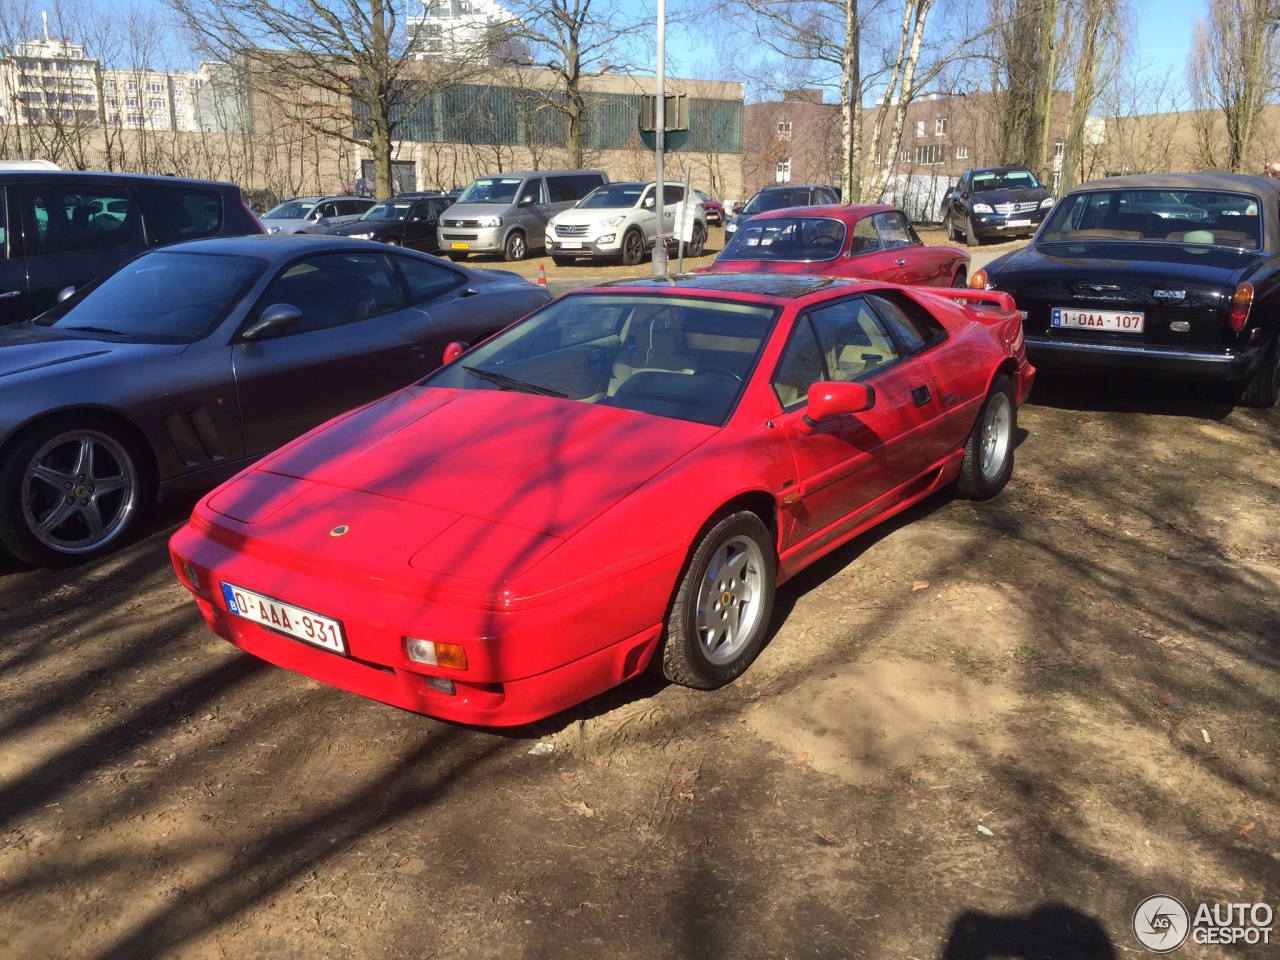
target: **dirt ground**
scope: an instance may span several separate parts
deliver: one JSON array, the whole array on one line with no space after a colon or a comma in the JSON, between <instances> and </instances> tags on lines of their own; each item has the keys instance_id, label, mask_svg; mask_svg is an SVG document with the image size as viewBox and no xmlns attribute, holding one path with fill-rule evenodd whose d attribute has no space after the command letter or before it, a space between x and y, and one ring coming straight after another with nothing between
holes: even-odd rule
<instances>
[{"instance_id":1,"label":"dirt ground","mask_svg":"<svg viewBox=\"0 0 1280 960\"><path fill-rule=\"evenodd\" d=\"M0 567L0 958L692 958L1110 958L1146 956L1130 925L1143 898L1166 893L1188 904L1280 900L1280 411L1233 410L1212 391L1134 381L1042 377L1023 412L1015 476L1000 498L980 505L937 497L839 551L780 590L769 645L740 682L710 694L643 679L531 728L494 732L449 726L331 689L254 660L209 633L169 569L165 542L191 503L170 506L123 552L70 573ZM1275 957L1276 947L1187 946L1178 957Z\"/></svg>"}]
</instances>

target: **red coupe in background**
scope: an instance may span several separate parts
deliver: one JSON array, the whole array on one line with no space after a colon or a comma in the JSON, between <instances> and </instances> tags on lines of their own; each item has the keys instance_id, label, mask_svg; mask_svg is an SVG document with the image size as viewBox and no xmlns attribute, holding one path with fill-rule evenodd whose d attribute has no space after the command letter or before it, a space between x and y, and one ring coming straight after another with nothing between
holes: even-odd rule
<instances>
[{"instance_id":1,"label":"red coupe in background","mask_svg":"<svg viewBox=\"0 0 1280 960\"><path fill-rule=\"evenodd\" d=\"M548 716L657 666L671 681L709 690L730 682L747 668L768 636L775 587L840 544L942 488L976 500L995 496L1012 476L1017 409L1033 385L1018 314L1009 295L971 290L928 290L830 278L737 275L665 277L623 282L569 294L456 358L418 384L345 414L268 456L203 499L170 544L175 568L213 631L252 654L324 682L419 713L471 724L514 725Z\"/></svg>"},{"instance_id":2,"label":"red coupe in background","mask_svg":"<svg viewBox=\"0 0 1280 960\"><path fill-rule=\"evenodd\" d=\"M900 208L881 205L828 205L783 208L760 214L743 223L714 262L693 272L763 272L864 278L911 285L963 287L968 279L969 253L951 246L925 246Z\"/></svg>"}]
</instances>

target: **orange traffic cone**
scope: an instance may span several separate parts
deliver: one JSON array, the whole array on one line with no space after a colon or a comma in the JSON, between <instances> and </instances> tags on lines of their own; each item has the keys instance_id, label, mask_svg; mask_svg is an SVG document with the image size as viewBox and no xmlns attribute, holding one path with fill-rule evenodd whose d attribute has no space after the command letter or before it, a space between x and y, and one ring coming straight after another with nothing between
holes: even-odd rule
<instances>
[{"instance_id":1,"label":"orange traffic cone","mask_svg":"<svg viewBox=\"0 0 1280 960\"><path fill-rule=\"evenodd\" d=\"M545 265L539 264L537 284L543 286L547 285Z\"/></svg>"}]
</instances>

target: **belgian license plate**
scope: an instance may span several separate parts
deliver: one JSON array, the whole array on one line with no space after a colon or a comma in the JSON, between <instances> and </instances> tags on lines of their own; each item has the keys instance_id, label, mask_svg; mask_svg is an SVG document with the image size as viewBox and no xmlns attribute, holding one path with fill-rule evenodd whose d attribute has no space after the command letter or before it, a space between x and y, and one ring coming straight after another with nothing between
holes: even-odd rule
<instances>
[{"instance_id":1,"label":"belgian license plate","mask_svg":"<svg viewBox=\"0 0 1280 960\"><path fill-rule=\"evenodd\" d=\"M563 249L572 249L574 250L581 249L583 245L581 242L561 242L559 246Z\"/></svg>"},{"instance_id":2,"label":"belgian license plate","mask_svg":"<svg viewBox=\"0 0 1280 960\"><path fill-rule=\"evenodd\" d=\"M1009 227L1024 227L1032 225L1030 219L1019 219L1017 220L1008 220L1005 225Z\"/></svg>"},{"instance_id":3,"label":"belgian license plate","mask_svg":"<svg viewBox=\"0 0 1280 960\"><path fill-rule=\"evenodd\" d=\"M221 587L229 612L300 640L345 655L347 651L345 638L340 621L265 596L223 581Z\"/></svg>"},{"instance_id":4,"label":"belgian license plate","mask_svg":"<svg viewBox=\"0 0 1280 960\"><path fill-rule=\"evenodd\" d=\"M1142 333L1144 328L1144 313L1131 311L1082 310L1066 308L1051 308L1051 326L1055 328L1088 329L1127 333Z\"/></svg>"},{"instance_id":5,"label":"belgian license plate","mask_svg":"<svg viewBox=\"0 0 1280 960\"><path fill-rule=\"evenodd\" d=\"M458 250L469 250L469 246L470 246L468 242L451 242L451 249Z\"/></svg>"}]
</instances>

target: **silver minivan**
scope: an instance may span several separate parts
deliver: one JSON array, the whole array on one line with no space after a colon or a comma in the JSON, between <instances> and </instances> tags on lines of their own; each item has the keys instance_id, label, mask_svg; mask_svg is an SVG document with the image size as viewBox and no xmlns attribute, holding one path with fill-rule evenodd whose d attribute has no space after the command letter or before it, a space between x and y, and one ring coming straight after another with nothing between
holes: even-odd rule
<instances>
[{"instance_id":1,"label":"silver minivan","mask_svg":"<svg viewBox=\"0 0 1280 960\"><path fill-rule=\"evenodd\" d=\"M594 189L609 181L605 170L548 170L506 173L483 176L473 181L441 218L437 230L440 252L456 260L464 260L469 254L499 254L509 261L523 260L530 250L542 248L547 223L554 214L570 208Z\"/></svg>"}]
</instances>

